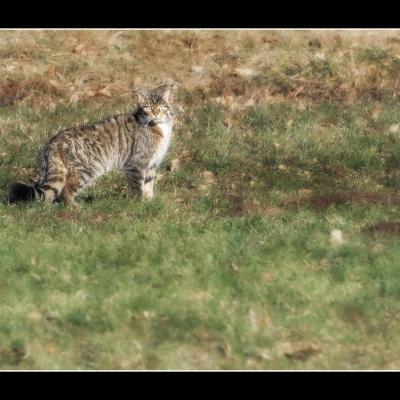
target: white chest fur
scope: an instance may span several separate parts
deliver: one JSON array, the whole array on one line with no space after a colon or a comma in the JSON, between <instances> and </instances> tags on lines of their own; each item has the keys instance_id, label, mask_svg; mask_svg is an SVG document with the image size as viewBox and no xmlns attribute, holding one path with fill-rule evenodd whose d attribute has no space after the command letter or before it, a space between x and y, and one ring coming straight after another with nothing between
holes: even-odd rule
<instances>
[{"instance_id":1,"label":"white chest fur","mask_svg":"<svg viewBox=\"0 0 400 400\"><path fill-rule=\"evenodd\" d=\"M157 167L161 163L165 156L169 147L171 139L172 133L172 124L170 123L161 123L157 125L162 134L162 138L155 153L150 162L150 167L155 166Z\"/></svg>"}]
</instances>

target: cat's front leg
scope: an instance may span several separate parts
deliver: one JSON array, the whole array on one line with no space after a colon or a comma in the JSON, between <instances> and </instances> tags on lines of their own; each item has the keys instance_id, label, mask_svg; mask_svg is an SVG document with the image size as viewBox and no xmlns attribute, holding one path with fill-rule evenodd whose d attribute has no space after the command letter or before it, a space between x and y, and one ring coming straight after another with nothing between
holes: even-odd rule
<instances>
[{"instance_id":1,"label":"cat's front leg","mask_svg":"<svg viewBox=\"0 0 400 400\"><path fill-rule=\"evenodd\" d=\"M149 200L153 198L154 196L154 184L156 177L156 172L155 168L151 168L146 171L144 180L143 197L144 200Z\"/></svg>"}]
</instances>

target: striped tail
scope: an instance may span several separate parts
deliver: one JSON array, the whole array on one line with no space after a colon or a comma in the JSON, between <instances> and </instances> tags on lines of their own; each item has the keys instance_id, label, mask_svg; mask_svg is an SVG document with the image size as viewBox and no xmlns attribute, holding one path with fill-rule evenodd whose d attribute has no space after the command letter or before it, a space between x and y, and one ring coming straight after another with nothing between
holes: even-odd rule
<instances>
[{"instance_id":1,"label":"striped tail","mask_svg":"<svg viewBox=\"0 0 400 400\"><path fill-rule=\"evenodd\" d=\"M11 186L10 190L9 203L18 203L29 202L37 200L40 200L42 196L44 191L40 188L27 185L19 182L14 182Z\"/></svg>"}]
</instances>

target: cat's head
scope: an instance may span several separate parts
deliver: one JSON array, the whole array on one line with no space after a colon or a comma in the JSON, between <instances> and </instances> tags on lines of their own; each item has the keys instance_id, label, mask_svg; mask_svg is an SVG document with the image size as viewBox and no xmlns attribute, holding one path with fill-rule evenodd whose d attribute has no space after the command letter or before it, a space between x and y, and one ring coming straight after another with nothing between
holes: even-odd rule
<instances>
[{"instance_id":1,"label":"cat's head","mask_svg":"<svg viewBox=\"0 0 400 400\"><path fill-rule=\"evenodd\" d=\"M154 124L171 121L173 116L173 106L172 108L174 85L172 82L167 82L150 90L138 89L136 90L138 107L138 111L140 115L140 120L144 123Z\"/></svg>"}]
</instances>

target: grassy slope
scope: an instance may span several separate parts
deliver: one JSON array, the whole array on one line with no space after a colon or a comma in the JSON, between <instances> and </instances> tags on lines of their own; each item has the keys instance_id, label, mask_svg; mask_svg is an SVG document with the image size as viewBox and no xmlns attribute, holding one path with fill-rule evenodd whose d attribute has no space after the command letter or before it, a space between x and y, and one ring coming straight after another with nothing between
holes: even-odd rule
<instances>
[{"instance_id":1,"label":"grassy slope","mask_svg":"<svg viewBox=\"0 0 400 400\"><path fill-rule=\"evenodd\" d=\"M294 210L282 207L281 202L308 193L341 190L397 191L400 147L400 113L394 93L399 35L386 33L381 37L340 33L296 32L167 33L103 32L1 32L0 43L3 97L26 90L27 96L0 108L0 190L4 197L11 180L27 180L35 175L35 155L47 138L57 130L130 108L130 86L165 74L183 82L178 97L183 109L172 150L162 170L155 201L142 205L130 199L124 180L117 174L106 177L82 197L78 211L40 204L15 207L0 204L0 368L50 369L219 369L400 368L398 346L400 279L398 238L389 236L368 237L361 229L375 222L399 219L396 207L373 205L331 207L318 213L306 205ZM345 242L337 247L329 243L331 230L341 229ZM172 159L180 159L179 169L171 172L167 167Z\"/></svg>"}]
</instances>

